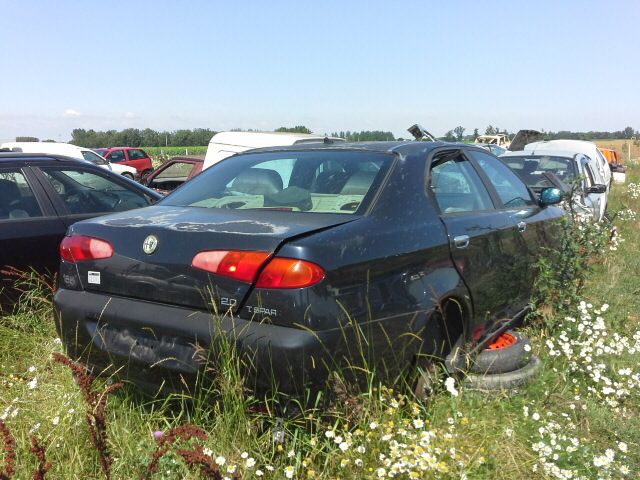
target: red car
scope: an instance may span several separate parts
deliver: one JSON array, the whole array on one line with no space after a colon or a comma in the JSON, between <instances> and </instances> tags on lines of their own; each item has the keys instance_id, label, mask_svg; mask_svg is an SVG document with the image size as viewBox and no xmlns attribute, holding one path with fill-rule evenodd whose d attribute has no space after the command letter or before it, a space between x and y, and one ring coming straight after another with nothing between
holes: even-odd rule
<instances>
[{"instance_id":1,"label":"red car","mask_svg":"<svg viewBox=\"0 0 640 480\"><path fill-rule=\"evenodd\" d=\"M111 162L118 163L130 166L136 169L139 175L143 177L147 175L153 171L152 161L149 155L143 150L139 148L127 147L113 147L111 148L105 148L93 149L99 154Z\"/></svg>"}]
</instances>

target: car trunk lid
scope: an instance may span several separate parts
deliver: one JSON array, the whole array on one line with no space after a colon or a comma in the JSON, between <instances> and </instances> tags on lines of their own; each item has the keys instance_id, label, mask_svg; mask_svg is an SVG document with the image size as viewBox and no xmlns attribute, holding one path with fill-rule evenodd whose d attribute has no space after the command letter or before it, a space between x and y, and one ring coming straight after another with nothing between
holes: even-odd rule
<instances>
[{"instance_id":1,"label":"car trunk lid","mask_svg":"<svg viewBox=\"0 0 640 480\"><path fill-rule=\"evenodd\" d=\"M521 130L516 133L508 148L509 151L520 151L524 150L525 145L541 140L543 137L542 133L536 130Z\"/></svg>"},{"instance_id":2,"label":"car trunk lid","mask_svg":"<svg viewBox=\"0 0 640 480\"><path fill-rule=\"evenodd\" d=\"M77 267L83 287L87 290L157 302L223 311L240 308L253 284L199 270L191 266L194 256L201 251L215 250L253 251L274 254L287 241L354 220L358 217L335 214L308 214L296 212L210 209L195 207L174 207L155 206L134 211L111 215L76 224L70 229L70 233L98 238L110 242L114 250L112 258L77 262ZM150 236L156 237L157 245L151 253L145 253L143 246Z\"/></svg>"}]
</instances>

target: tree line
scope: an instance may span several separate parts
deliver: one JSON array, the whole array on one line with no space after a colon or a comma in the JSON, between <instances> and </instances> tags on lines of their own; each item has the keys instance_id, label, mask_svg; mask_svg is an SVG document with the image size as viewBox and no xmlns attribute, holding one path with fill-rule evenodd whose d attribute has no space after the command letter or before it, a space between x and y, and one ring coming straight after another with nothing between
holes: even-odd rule
<instances>
[{"instance_id":1,"label":"tree line","mask_svg":"<svg viewBox=\"0 0 640 480\"><path fill-rule=\"evenodd\" d=\"M217 132L209 129L201 128L170 131L158 131L151 129L139 129L131 128L118 131L114 130L98 131L91 129L87 130L78 128L72 131L70 143L80 146L90 148L121 146L135 147L152 146L174 146L183 147L208 145L211 138ZM556 132L541 130L544 140L565 139L592 140L625 139L640 138L640 132L628 126L622 130L612 131L593 131L583 132L561 131ZM379 141L387 141L396 140L392 132L377 130L364 130L362 131L346 131L332 132L330 136L343 138L350 142ZM465 135L466 127L458 126L445 133L439 140L472 142L480 135L480 131L477 127L469 134ZM278 127L275 132L312 133L310 129L302 125L291 127ZM506 134L513 138L514 133L489 124L484 130L484 135ZM39 142L39 138L27 136L16 137L16 141ZM251 129L245 130L237 129L231 131L259 131ZM54 140L43 140L48 143Z\"/></svg>"}]
</instances>

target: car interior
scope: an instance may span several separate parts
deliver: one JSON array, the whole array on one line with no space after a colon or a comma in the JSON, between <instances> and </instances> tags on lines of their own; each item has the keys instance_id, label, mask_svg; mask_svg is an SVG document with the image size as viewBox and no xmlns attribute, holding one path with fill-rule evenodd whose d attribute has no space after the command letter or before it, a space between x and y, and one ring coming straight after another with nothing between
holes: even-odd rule
<instances>
[{"instance_id":1,"label":"car interior","mask_svg":"<svg viewBox=\"0 0 640 480\"><path fill-rule=\"evenodd\" d=\"M31 192L27 187L28 193L24 196L21 189L16 181L5 178L0 180L0 219L20 219L41 216L41 212L36 201Z\"/></svg>"}]
</instances>

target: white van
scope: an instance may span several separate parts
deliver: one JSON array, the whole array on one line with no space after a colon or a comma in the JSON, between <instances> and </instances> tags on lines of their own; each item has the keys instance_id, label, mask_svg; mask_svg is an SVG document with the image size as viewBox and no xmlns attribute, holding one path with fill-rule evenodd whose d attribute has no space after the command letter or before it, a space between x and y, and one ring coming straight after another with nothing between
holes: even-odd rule
<instances>
[{"instance_id":1,"label":"white van","mask_svg":"<svg viewBox=\"0 0 640 480\"><path fill-rule=\"evenodd\" d=\"M113 172L127 177L133 180L137 175L137 169L124 165L110 163L109 161L92 150L66 143L48 142L7 142L0 144L0 148L6 148L12 151L30 153L38 153L56 155L61 155L82 160L89 161Z\"/></svg>"},{"instance_id":2,"label":"white van","mask_svg":"<svg viewBox=\"0 0 640 480\"><path fill-rule=\"evenodd\" d=\"M203 167L205 169L227 157L250 149L275 146L285 146L304 143L322 143L326 138L334 142L345 142L345 139L334 137L326 137L322 135L282 132L232 132L228 131L215 134L210 141L207 150Z\"/></svg>"}]
</instances>

